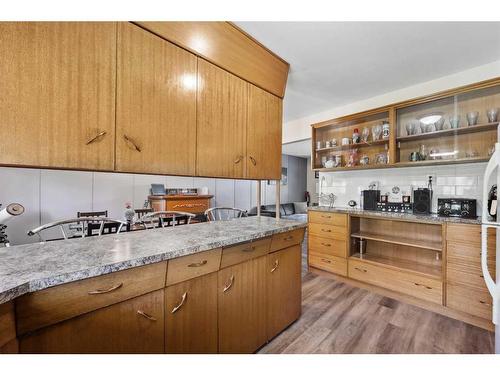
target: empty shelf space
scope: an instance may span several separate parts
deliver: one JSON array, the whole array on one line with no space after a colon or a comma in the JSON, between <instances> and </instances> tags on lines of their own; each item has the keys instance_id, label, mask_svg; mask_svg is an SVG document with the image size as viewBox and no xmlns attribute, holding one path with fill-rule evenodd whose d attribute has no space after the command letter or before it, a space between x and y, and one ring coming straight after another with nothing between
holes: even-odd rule
<instances>
[{"instance_id":1,"label":"empty shelf space","mask_svg":"<svg viewBox=\"0 0 500 375\"><path fill-rule=\"evenodd\" d=\"M417 240L413 239L408 239L397 236L392 236L379 234L375 234L364 232L351 233L351 237L364 239L382 242L408 246L426 249L437 251L442 251L442 243L439 241Z\"/></svg>"}]
</instances>

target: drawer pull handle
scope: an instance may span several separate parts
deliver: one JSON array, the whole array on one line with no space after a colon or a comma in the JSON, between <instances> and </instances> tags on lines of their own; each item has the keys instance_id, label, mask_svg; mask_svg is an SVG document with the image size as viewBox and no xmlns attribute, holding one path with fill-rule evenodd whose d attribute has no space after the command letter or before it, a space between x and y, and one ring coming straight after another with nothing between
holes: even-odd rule
<instances>
[{"instance_id":1,"label":"drawer pull handle","mask_svg":"<svg viewBox=\"0 0 500 375\"><path fill-rule=\"evenodd\" d=\"M171 313L173 314L177 312L183 305L185 302L187 298L187 292L185 292L182 296L180 303L172 309Z\"/></svg>"},{"instance_id":2,"label":"drawer pull handle","mask_svg":"<svg viewBox=\"0 0 500 375\"><path fill-rule=\"evenodd\" d=\"M479 301L480 303L488 306L491 306L491 304L487 302L480 300Z\"/></svg>"},{"instance_id":3,"label":"drawer pull handle","mask_svg":"<svg viewBox=\"0 0 500 375\"><path fill-rule=\"evenodd\" d=\"M279 266L279 261L280 260L276 259L274 265L274 266L271 270L270 272L273 273Z\"/></svg>"},{"instance_id":4,"label":"drawer pull handle","mask_svg":"<svg viewBox=\"0 0 500 375\"><path fill-rule=\"evenodd\" d=\"M253 246L249 248L245 248L241 251L246 252L253 252L255 249L255 247Z\"/></svg>"},{"instance_id":5,"label":"drawer pull handle","mask_svg":"<svg viewBox=\"0 0 500 375\"><path fill-rule=\"evenodd\" d=\"M359 267L353 267L357 270L365 273L367 272L367 270L358 268Z\"/></svg>"},{"instance_id":6,"label":"drawer pull handle","mask_svg":"<svg viewBox=\"0 0 500 375\"><path fill-rule=\"evenodd\" d=\"M414 285L419 286L425 287L425 288L430 290L433 288L422 284L416 283L414 283Z\"/></svg>"},{"instance_id":7,"label":"drawer pull handle","mask_svg":"<svg viewBox=\"0 0 500 375\"><path fill-rule=\"evenodd\" d=\"M331 264L333 262L330 260L326 260L328 259L321 258L321 261L325 263Z\"/></svg>"},{"instance_id":8,"label":"drawer pull handle","mask_svg":"<svg viewBox=\"0 0 500 375\"><path fill-rule=\"evenodd\" d=\"M92 138L86 142L86 145L90 145L92 143L96 141L100 138L107 134L107 132L106 131L102 131L100 132Z\"/></svg>"},{"instance_id":9,"label":"drawer pull handle","mask_svg":"<svg viewBox=\"0 0 500 375\"><path fill-rule=\"evenodd\" d=\"M209 262L206 260L201 261L203 262L193 263L189 264L188 267L200 267L205 265Z\"/></svg>"},{"instance_id":10,"label":"drawer pull handle","mask_svg":"<svg viewBox=\"0 0 500 375\"><path fill-rule=\"evenodd\" d=\"M238 158L234 160L234 164L238 164L243 158L243 156L239 155L241 156L236 157Z\"/></svg>"},{"instance_id":11,"label":"drawer pull handle","mask_svg":"<svg viewBox=\"0 0 500 375\"><path fill-rule=\"evenodd\" d=\"M322 232L331 232L331 230L329 229L321 229Z\"/></svg>"},{"instance_id":12,"label":"drawer pull handle","mask_svg":"<svg viewBox=\"0 0 500 375\"><path fill-rule=\"evenodd\" d=\"M331 247L331 244L326 243L322 243L320 244L327 247Z\"/></svg>"},{"instance_id":13,"label":"drawer pull handle","mask_svg":"<svg viewBox=\"0 0 500 375\"><path fill-rule=\"evenodd\" d=\"M88 294L91 295L95 295L109 293L114 291L122 287L124 283L120 283L116 285L111 287L111 288L105 290L101 289L98 289L93 291L89 291Z\"/></svg>"},{"instance_id":14,"label":"drawer pull handle","mask_svg":"<svg viewBox=\"0 0 500 375\"><path fill-rule=\"evenodd\" d=\"M253 165L256 166L256 163L257 165L256 159L251 156L249 156L250 159Z\"/></svg>"},{"instance_id":15,"label":"drawer pull handle","mask_svg":"<svg viewBox=\"0 0 500 375\"><path fill-rule=\"evenodd\" d=\"M224 286L223 292L225 293L226 292L232 287L234 280L234 275L231 275L229 282L229 284Z\"/></svg>"},{"instance_id":16,"label":"drawer pull handle","mask_svg":"<svg viewBox=\"0 0 500 375\"><path fill-rule=\"evenodd\" d=\"M332 217L327 215L323 215L320 217L324 218L328 218L328 219Z\"/></svg>"},{"instance_id":17,"label":"drawer pull handle","mask_svg":"<svg viewBox=\"0 0 500 375\"><path fill-rule=\"evenodd\" d=\"M154 321L158 320L157 319L141 310L138 310L137 313L138 314L148 319L149 320Z\"/></svg>"},{"instance_id":18,"label":"drawer pull handle","mask_svg":"<svg viewBox=\"0 0 500 375\"><path fill-rule=\"evenodd\" d=\"M140 147L130 138L127 135L123 135L124 140L134 149L138 152L140 152L142 151Z\"/></svg>"},{"instance_id":19,"label":"drawer pull handle","mask_svg":"<svg viewBox=\"0 0 500 375\"><path fill-rule=\"evenodd\" d=\"M293 240L293 236L291 235L289 236L284 238L284 241L288 241Z\"/></svg>"}]
</instances>

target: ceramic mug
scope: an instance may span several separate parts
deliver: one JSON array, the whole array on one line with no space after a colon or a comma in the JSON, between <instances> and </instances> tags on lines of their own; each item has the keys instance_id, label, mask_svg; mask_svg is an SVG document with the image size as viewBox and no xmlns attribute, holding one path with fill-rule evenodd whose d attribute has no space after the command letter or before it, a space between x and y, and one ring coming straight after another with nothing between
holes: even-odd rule
<instances>
[{"instance_id":1,"label":"ceramic mug","mask_svg":"<svg viewBox=\"0 0 500 375\"><path fill-rule=\"evenodd\" d=\"M346 138L342 138L342 145L349 145L351 140L350 138L344 137Z\"/></svg>"}]
</instances>

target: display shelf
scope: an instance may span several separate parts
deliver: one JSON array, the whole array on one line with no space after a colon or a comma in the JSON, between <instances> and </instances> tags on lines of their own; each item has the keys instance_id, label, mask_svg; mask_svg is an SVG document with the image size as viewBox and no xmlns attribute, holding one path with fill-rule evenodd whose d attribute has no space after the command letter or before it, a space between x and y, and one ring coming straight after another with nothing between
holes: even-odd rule
<instances>
[{"instance_id":1,"label":"display shelf","mask_svg":"<svg viewBox=\"0 0 500 375\"><path fill-rule=\"evenodd\" d=\"M442 280L442 265L440 264L434 265L418 263L414 261L392 258L383 257L367 253L362 255L360 253L356 253L349 257L360 261L380 266L381 265L385 267L400 271L409 272L437 280Z\"/></svg>"},{"instance_id":2,"label":"display shelf","mask_svg":"<svg viewBox=\"0 0 500 375\"><path fill-rule=\"evenodd\" d=\"M378 164L358 165L350 167L344 166L344 167L322 168L313 168L314 171L329 172L336 172L354 170L362 170L377 169L381 169L385 168L394 167L394 164L388 164Z\"/></svg>"},{"instance_id":3,"label":"display shelf","mask_svg":"<svg viewBox=\"0 0 500 375\"><path fill-rule=\"evenodd\" d=\"M444 159L427 160L411 162L407 161L403 162L398 162L393 165L395 167L424 166L429 165L448 165L452 164L473 163L485 162L489 161L490 157L472 157L470 158Z\"/></svg>"},{"instance_id":4,"label":"display shelf","mask_svg":"<svg viewBox=\"0 0 500 375\"><path fill-rule=\"evenodd\" d=\"M351 234L351 237L356 238L361 238L381 242L408 246L425 249L436 251L442 251L442 243L439 241L417 240L402 238L403 237L384 235L380 234L376 234L365 232L356 232Z\"/></svg>"},{"instance_id":5,"label":"display shelf","mask_svg":"<svg viewBox=\"0 0 500 375\"><path fill-rule=\"evenodd\" d=\"M345 150L349 150L358 148L374 146L388 144L390 140L386 139L381 139L383 140L379 140L370 142L364 142L355 144L343 145L331 147L327 147L315 150L317 153L329 151L332 152Z\"/></svg>"},{"instance_id":6,"label":"display shelf","mask_svg":"<svg viewBox=\"0 0 500 375\"><path fill-rule=\"evenodd\" d=\"M500 122L492 122L494 123L480 124L471 126L467 126L461 127L454 129L448 129L412 135L402 136L397 138L397 142L405 142L419 140L435 138L449 136L454 136L463 134L467 134L486 131L491 130L495 130L498 126Z\"/></svg>"}]
</instances>

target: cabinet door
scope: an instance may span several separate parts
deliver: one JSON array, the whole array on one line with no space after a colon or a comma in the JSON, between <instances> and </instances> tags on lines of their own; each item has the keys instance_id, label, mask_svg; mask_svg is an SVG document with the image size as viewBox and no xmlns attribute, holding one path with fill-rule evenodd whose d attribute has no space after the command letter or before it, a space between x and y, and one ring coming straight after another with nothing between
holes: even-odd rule
<instances>
[{"instance_id":1,"label":"cabinet door","mask_svg":"<svg viewBox=\"0 0 500 375\"><path fill-rule=\"evenodd\" d=\"M164 353L164 290L158 290L81 316L47 327L21 338L20 345L20 353Z\"/></svg>"},{"instance_id":2,"label":"cabinet door","mask_svg":"<svg viewBox=\"0 0 500 375\"><path fill-rule=\"evenodd\" d=\"M184 50L130 23L121 23L119 27L118 40L117 101L117 136L116 169L122 171L172 174L183 175L193 175L195 170L196 124L196 57Z\"/></svg>"},{"instance_id":3,"label":"cabinet door","mask_svg":"<svg viewBox=\"0 0 500 375\"><path fill-rule=\"evenodd\" d=\"M198 90L197 113L197 175L201 176L245 178L246 158L246 129L248 94L248 83L233 75L201 59L198 59Z\"/></svg>"},{"instance_id":4,"label":"cabinet door","mask_svg":"<svg viewBox=\"0 0 500 375\"><path fill-rule=\"evenodd\" d=\"M0 27L0 90L2 98L0 102L0 164L100 170L113 170L114 164L115 91L116 55L116 23L106 22L1 22Z\"/></svg>"},{"instance_id":5,"label":"cabinet door","mask_svg":"<svg viewBox=\"0 0 500 375\"><path fill-rule=\"evenodd\" d=\"M247 178L256 179L281 179L281 174L282 127L282 100L279 98L253 85L249 85L248 125L247 126Z\"/></svg>"},{"instance_id":6,"label":"cabinet door","mask_svg":"<svg viewBox=\"0 0 500 375\"><path fill-rule=\"evenodd\" d=\"M219 353L252 353L266 343L266 272L267 258L264 256L218 271L218 303Z\"/></svg>"},{"instance_id":7,"label":"cabinet door","mask_svg":"<svg viewBox=\"0 0 500 375\"><path fill-rule=\"evenodd\" d=\"M268 298L267 321L267 329L268 339L270 340L293 322L300 317L301 311L301 247L298 245L267 255L267 294Z\"/></svg>"},{"instance_id":8,"label":"cabinet door","mask_svg":"<svg viewBox=\"0 0 500 375\"><path fill-rule=\"evenodd\" d=\"M204 276L198 277L166 288L166 353L217 353L217 272L215 272Z\"/></svg>"}]
</instances>

